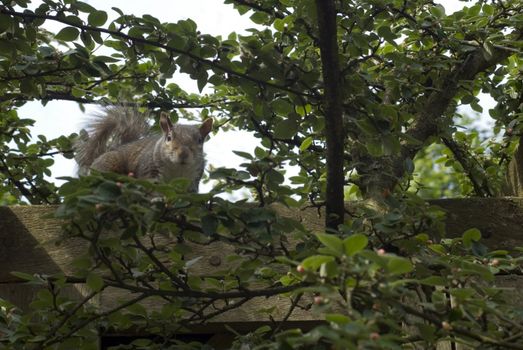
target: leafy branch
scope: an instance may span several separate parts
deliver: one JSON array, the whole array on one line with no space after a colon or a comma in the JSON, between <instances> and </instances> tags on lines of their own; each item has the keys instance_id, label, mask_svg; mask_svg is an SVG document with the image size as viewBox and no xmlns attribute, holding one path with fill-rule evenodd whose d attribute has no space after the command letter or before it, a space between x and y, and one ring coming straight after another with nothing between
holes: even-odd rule
<instances>
[{"instance_id":1,"label":"leafy branch","mask_svg":"<svg viewBox=\"0 0 523 350\"><path fill-rule=\"evenodd\" d=\"M308 94L291 88L255 78L247 74L241 73L220 64L214 61L200 57L188 51L183 50L164 44L160 42L146 39L126 34L120 31L90 26L71 21L61 17L52 15L37 14L29 11L21 12L10 10L5 6L0 6L0 13L11 16L22 18L28 21L32 19L40 19L49 20L57 22L86 31L108 34L114 37L137 43L144 44L163 49L168 52L186 56L195 61L210 68L262 85L270 87L297 95L311 98L315 98L315 95Z\"/></svg>"},{"instance_id":2,"label":"leafy branch","mask_svg":"<svg viewBox=\"0 0 523 350\"><path fill-rule=\"evenodd\" d=\"M139 103L124 101L117 102L119 105L131 107L146 107L152 109L160 108L165 110L180 109L197 109L222 106L228 102L223 100L212 101L208 103L197 104L190 102L184 102L180 103L161 100L162 101L153 101L155 100L144 103ZM107 98L95 99L75 96L71 93L63 92L51 91L47 90L38 99L45 102L56 100L60 100L77 102L83 104L92 104L104 106L112 103ZM36 97L21 93L10 93L0 96L0 103L10 101L33 101Z\"/></svg>"},{"instance_id":3,"label":"leafy branch","mask_svg":"<svg viewBox=\"0 0 523 350\"><path fill-rule=\"evenodd\" d=\"M447 73L442 85L427 91L425 96L419 100L425 101L411 126L406 130L405 135L411 140L416 140L416 142L402 142L401 151L398 155L391 157L391 172L382 172L374 174L372 181L369 185L369 196L376 198L381 198L384 189L392 189L395 185L405 174L405 160L413 158L431 136L437 136L441 124L448 119L446 112L449 105L461 87L462 82L471 81L479 74L486 72L513 54L510 50L494 49L487 53L485 48L481 47L467 55L465 59ZM523 35L518 34L516 39L520 41Z\"/></svg>"}]
</instances>

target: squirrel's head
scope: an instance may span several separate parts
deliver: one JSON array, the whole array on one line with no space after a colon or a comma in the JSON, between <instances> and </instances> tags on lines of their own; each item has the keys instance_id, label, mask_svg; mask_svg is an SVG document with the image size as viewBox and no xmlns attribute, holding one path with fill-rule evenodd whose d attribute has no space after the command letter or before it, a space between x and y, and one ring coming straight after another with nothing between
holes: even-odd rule
<instances>
[{"instance_id":1,"label":"squirrel's head","mask_svg":"<svg viewBox=\"0 0 523 350\"><path fill-rule=\"evenodd\" d=\"M200 162L203 157L203 144L212 129L213 119L206 119L200 126L194 125L189 125L173 124L167 113L162 112L160 116L160 125L163 135L163 155L167 157L172 164L189 165L193 165L196 161Z\"/></svg>"}]
</instances>

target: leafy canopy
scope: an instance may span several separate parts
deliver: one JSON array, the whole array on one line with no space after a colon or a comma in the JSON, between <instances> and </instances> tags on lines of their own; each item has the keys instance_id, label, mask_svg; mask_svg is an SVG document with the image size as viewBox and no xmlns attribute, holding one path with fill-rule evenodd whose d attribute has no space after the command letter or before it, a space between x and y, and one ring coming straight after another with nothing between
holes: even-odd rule
<instances>
[{"instance_id":1,"label":"leafy canopy","mask_svg":"<svg viewBox=\"0 0 523 350\"><path fill-rule=\"evenodd\" d=\"M76 0L52 1L2 0L0 12L0 203L61 203L56 215L64 221L64 235L85 241L89 248L74 261L74 275L32 276L19 271L15 276L41 287L29 311L21 312L7 300L0 299L0 346L11 348L92 348L99 331L117 333L139 328L157 337L135 340L132 348L199 348L199 344L181 344L175 333L228 312L256 298L280 296L289 300L285 313L273 306L259 311L269 319L278 313L285 322L297 309L311 309L327 322L310 330L284 330L278 323L236 338L235 348L363 348L394 349L416 346L427 349L448 338L476 348L521 348L521 311L504 289L496 287L496 275L522 271L518 251L490 251L481 244L481 233L473 228L457 238L439 239L444 235L443 212L428 205L418 195L492 196L500 193L502 169L515 146L510 138L489 140L461 130L458 106L467 105L480 113L479 93L490 94L498 104L488 112L495 121L494 135L520 133L522 82L523 6L519 0L476 1L449 15L442 6L426 0L400 1L225 0L259 26L242 35L231 33L227 38L201 33L192 19L167 24L149 15L134 16L114 7L110 13ZM246 160L240 169L216 168L208 176L218 182L209 194L186 194L184 179L157 185L112 174L97 174L70 180L58 190L47 178L56 152L72 157L73 134L49 141L43 136L32 140L28 127L33 121L20 118L16 109L32 101L69 100L83 105L125 102L140 108L171 111L172 117L214 117L219 127L253 131L262 143L252 154L236 152ZM274 204L298 210L301 206L327 207L327 232L314 232L297 221L276 214ZM202 259L193 252L212 243L233 249L224 251L227 268L200 274L191 269ZM176 71L188 74L206 94L187 94L171 79ZM101 311L91 301L108 290L117 290L128 296ZM240 188L251 189L254 204L228 201L218 195ZM66 296L66 285L72 282L86 283L89 293L82 301ZM365 200L346 215L338 203L344 198ZM286 165L298 166L299 173L285 181ZM61 25L55 33L46 29L49 22ZM447 175L443 180L434 172L439 169Z\"/></svg>"}]
</instances>

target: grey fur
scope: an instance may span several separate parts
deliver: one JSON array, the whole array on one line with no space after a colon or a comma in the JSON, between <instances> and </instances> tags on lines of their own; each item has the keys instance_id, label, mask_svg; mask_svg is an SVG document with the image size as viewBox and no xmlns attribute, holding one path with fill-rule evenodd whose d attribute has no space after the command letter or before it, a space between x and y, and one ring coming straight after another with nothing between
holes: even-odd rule
<instances>
[{"instance_id":1,"label":"grey fur","mask_svg":"<svg viewBox=\"0 0 523 350\"><path fill-rule=\"evenodd\" d=\"M212 126L212 121L206 122L200 126L194 125L170 124L169 130L164 130L164 134L154 134L150 132L150 128L146 121L148 114L144 114L132 109L120 107L111 107L106 109L104 114L95 116L91 121L86 132L82 132L76 146L76 159L79 165L79 175L85 175L92 169L103 171L111 171L125 174L134 173L134 177L165 181L180 177L187 178L192 181L189 190L197 193L200 180L202 176L205 164L205 159L203 151L203 141Z\"/></svg>"},{"instance_id":2,"label":"grey fur","mask_svg":"<svg viewBox=\"0 0 523 350\"><path fill-rule=\"evenodd\" d=\"M95 159L108 151L113 150L123 145L137 140L149 134L150 127L146 121L149 113L141 113L134 109L127 108L120 106L106 107L103 112L95 114L89 122L86 130L82 130L79 138L75 144L75 159L79 165L79 175L84 175L88 174L89 170Z\"/></svg>"}]
</instances>

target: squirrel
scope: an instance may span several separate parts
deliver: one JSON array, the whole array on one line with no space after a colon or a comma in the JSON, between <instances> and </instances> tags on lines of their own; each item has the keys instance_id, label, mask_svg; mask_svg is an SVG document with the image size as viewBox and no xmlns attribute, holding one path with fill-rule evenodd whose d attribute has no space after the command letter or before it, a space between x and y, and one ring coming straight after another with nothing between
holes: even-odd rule
<instances>
[{"instance_id":1,"label":"squirrel","mask_svg":"<svg viewBox=\"0 0 523 350\"><path fill-rule=\"evenodd\" d=\"M147 122L148 113L141 113L134 109L119 107L108 107L103 114L95 115L87 127L87 131L81 130L79 140L75 143L76 154L75 158L79 166L79 175L87 175L90 169L106 172L113 172L133 176L139 178L166 181L181 177L189 179L191 183L188 189L191 192L198 192L199 183L202 176L205 164L205 158L203 150L203 144L212 128L213 120L209 117L200 126L194 125L173 124L167 113L161 111L159 123L162 133L152 133Z\"/></svg>"}]
</instances>

